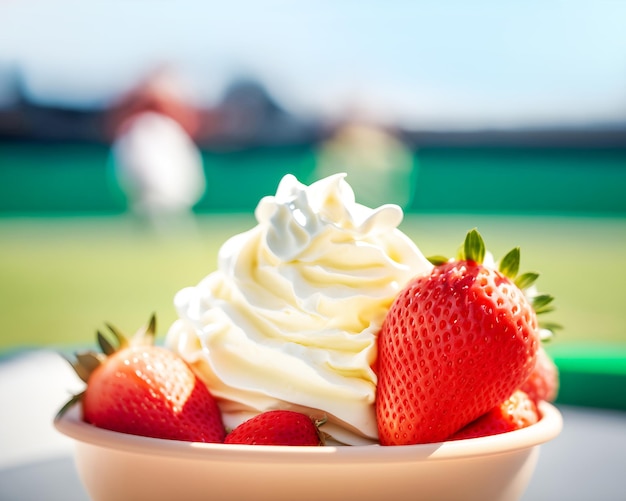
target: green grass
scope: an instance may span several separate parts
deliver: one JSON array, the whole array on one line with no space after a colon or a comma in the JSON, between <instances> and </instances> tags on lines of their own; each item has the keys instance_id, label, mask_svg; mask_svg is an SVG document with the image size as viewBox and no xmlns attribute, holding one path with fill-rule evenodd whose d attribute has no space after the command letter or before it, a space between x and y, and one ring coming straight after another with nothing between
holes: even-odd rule
<instances>
[{"instance_id":1,"label":"green grass","mask_svg":"<svg viewBox=\"0 0 626 501\"><path fill-rule=\"evenodd\" d=\"M26 347L91 344L96 330L109 321L129 333L144 323L152 312L157 312L161 336L175 317L172 298L180 288L195 284L217 266L217 249L229 236L249 228L254 222L252 215L219 214L199 216L199 231L195 234L182 233L158 236L139 230L126 217L26 218L0 218L0 304L3 332L0 338L0 351ZM555 342L559 344L583 341L626 344L626 310L624 306L626 269L621 263L626 245L626 218L608 218L426 214L408 214L402 227L427 254L453 254L469 228L478 227L490 248L498 257L517 244L522 247L522 270L542 272L537 287L556 296L557 311L550 318L564 325Z\"/></svg>"},{"instance_id":2,"label":"green grass","mask_svg":"<svg viewBox=\"0 0 626 501\"><path fill-rule=\"evenodd\" d=\"M250 218L221 216L202 220L202 235L179 234L161 237L141 231L124 217L80 218L0 219L0 297L4 332L0 340L0 349L14 346L25 347L44 345L83 344L92 342L96 328L100 328L105 321L115 324L122 329L131 332L147 321L150 314L156 311L162 333L175 317L172 300L176 291L185 286L194 284L215 267L218 246L231 233L244 229L251 224Z\"/></svg>"}]
</instances>

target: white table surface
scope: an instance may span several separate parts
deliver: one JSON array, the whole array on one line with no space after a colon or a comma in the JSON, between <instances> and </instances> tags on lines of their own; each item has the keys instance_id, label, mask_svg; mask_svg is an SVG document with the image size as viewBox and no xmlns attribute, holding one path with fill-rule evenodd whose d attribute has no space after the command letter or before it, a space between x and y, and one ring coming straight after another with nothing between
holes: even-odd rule
<instances>
[{"instance_id":1,"label":"white table surface","mask_svg":"<svg viewBox=\"0 0 626 501\"><path fill-rule=\"evenodd\" d=\"M88 499L75 471L72 456L72 441L56 432L52 424L53 417L72 392L80 391L82 385L66 361L59 355L50 351L41 350L28 352L0 361L0 501L27 501L36 500L83 501ZM559 406L564 418L564 429L560 436L551 442L542 446L538 466L522 501L626 501L626 412L564 406Z\"/></svg>"}]
</instances>

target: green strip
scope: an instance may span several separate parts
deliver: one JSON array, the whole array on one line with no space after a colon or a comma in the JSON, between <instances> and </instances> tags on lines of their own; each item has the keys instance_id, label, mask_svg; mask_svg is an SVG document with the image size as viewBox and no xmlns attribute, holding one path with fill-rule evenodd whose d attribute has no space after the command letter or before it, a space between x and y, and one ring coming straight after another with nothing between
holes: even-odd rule
<instances>
[{"instance_id":1,"label":"green strip","mask_svg":"<svg viewBox=\"0 0 626 501\"><path fill-rule=\"evenodd\" d=\"M587 343L573 343L552 347L547 344L546 348L561 370L584 373L605 374L611 374L626 377L626 344L616 344L594 345Z\"/></svg>"},{"instance_id":2,"label":"green strip","mask_svg":"<svg viewBox=\"0 0 626 501\"><path fill-rule=\"evenodd\" d=\"M626 344L604 345L577 344L547 347L560 371L560 387L557 402L561 404L622 410L626 410Z\"/></svg>"}]
</instances>

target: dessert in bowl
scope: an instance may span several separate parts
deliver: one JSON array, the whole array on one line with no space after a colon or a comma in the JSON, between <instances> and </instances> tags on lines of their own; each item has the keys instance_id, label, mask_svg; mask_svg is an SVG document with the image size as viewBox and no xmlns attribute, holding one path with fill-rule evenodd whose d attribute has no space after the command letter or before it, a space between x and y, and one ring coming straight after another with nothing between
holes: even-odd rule
<instances>
[{"instance_id":1,"label":"dessert in bowl","mask_svg":"<svg viewBox=\"0 0 626 501\"><path fill-rule=\"evenodd\" d=\"M220 250L217 270L176 294L174 301L179 317L169 329L162 348L143 343L156 334L153 320L130 341L109 325L116 343L97 333L102 353L79 353L73 366L88 386L55 419L58 430L76 439L77 462L82 479L94 499L283 499L408 498L441 499L514 499L520 496L534 469L539 445L560 433L560 414L548 401L553 399L557 381L552 365L539 363L546 355L540 343L545 332L536 315L549 310L550 297L534 291L535 273L518 274L519 248L496 263L476 230L469 231L456 259L426 258L412 240L398 229L403 213L397 205L384 205L373 210L359 204L342 174L305 186L289 175L282 179L275 196L263 197L256 209L257 226L226 241Z\"/></svg>"},{"instance_id":2,"label":"dessert in bowl","mask_svg":"<svg viewBox=\"0 0 626 501\"><path fill-rule=\"evenodd\" d=\"M540 404L542 415L540 422L526 428L498 435L440 443L402 446L339 446L307 447L207 444L148 438L101 429L84 422L77 406L55 419L57 430L76 440L75 459L80 477L93 501L109 501L148 499L155 501L212 499L221 501L262 500L280 501L307 500L343 501L347 499L372 500L391 499L395 501L422 499L431 501L472 500L513 501L521 497L535 469L540 446L558 435L562 427L561 414L551 403Z\"/></svg>"}]
</instances>

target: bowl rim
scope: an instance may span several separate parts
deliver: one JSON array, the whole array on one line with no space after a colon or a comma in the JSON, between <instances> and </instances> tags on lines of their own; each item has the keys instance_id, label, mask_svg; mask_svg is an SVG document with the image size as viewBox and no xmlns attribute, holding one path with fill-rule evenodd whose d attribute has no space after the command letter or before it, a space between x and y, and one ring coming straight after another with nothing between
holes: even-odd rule
<instances>
[{"instance_id":1,"label":"bowl rim","mask_svg":"<svg viewBox=\"0 0 626 501\"><path fill-rule=\"evenodd\" d=\"M541 401L539 408L542 416L538 423L526 428L498 435L439 443L397 446L383 446L379 445L310 447L288 446L260 446L189 442L152 438L122 433L99 428L82 421L80 402L54 418L54 426L61 433L81 443L106 449L142 454L198 460L240 461L243 457L254 462L268 460L290 463L318 461L356 462L365 461L404 462L408 460L446 460L502 454L533 447L553 439L561 432L563 424L561 413L554 405Z\"/></svg>"}]
</instances>

